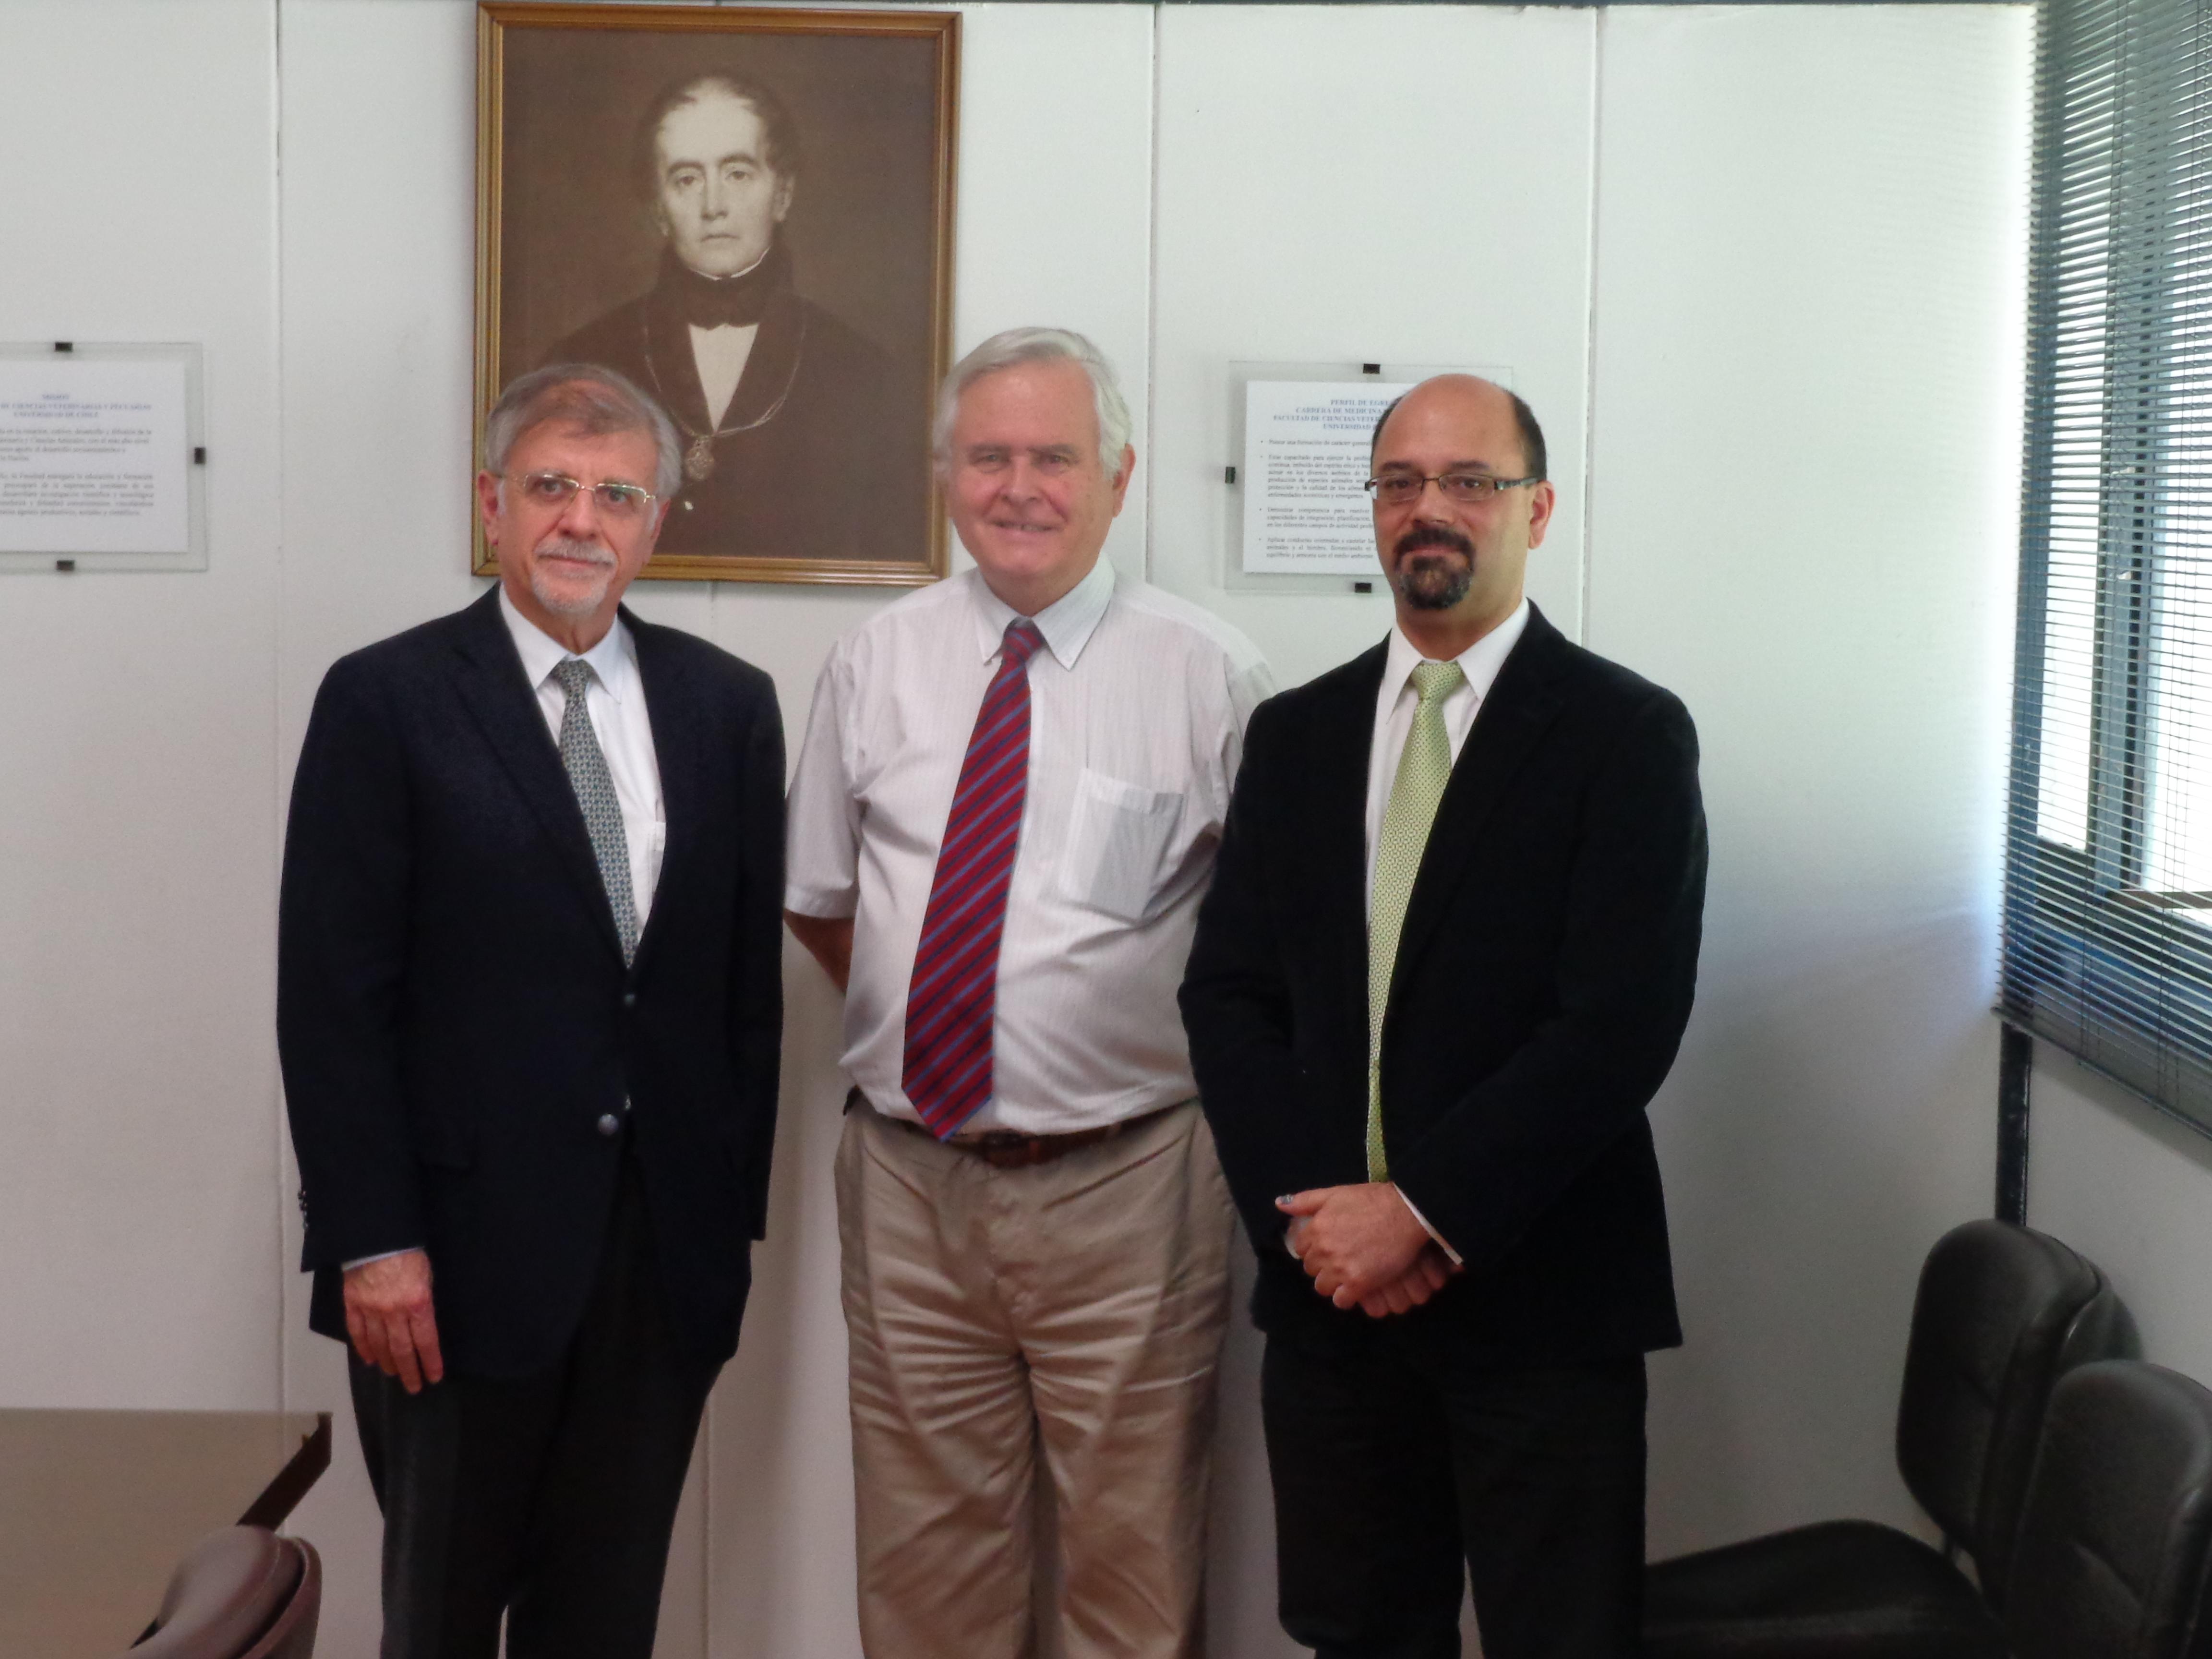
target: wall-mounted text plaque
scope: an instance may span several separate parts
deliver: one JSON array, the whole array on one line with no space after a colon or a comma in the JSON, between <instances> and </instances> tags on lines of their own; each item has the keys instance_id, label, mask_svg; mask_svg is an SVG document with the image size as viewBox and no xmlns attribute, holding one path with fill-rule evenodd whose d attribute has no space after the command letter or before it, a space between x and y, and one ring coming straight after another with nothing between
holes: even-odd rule
<instances>
[{"instance_id":1,"label":"wall-mounted text plaque","mask_svg":"<svg viewBox=\"0 0 2212 1659\"><path fill-rule=\"evenodd\" d=\"M200 348L195 344L129 344L42 342L0 344L0 571L203 569L207 564Z\"/></svg>"}]
</instances>

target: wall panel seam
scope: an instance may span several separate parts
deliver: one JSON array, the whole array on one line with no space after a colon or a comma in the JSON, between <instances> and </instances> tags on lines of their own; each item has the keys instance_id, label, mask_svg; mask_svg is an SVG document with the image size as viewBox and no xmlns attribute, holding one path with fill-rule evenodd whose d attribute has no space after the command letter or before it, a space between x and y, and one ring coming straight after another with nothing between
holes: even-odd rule
<instances>
[{"instance_id":1,"label":"wall panel seam","mask_svg":"<svg viewBox=\"0 0 2212 1659\"><path fill-rule=\"evenodd\" d=\"M1598 309L1605 52L1607 12L1599 7L1591 27L1589 55L1589 197L1585 261L1586 302L1584 336L1584 401L1582 426L1582 500L1577 638L1587 647L1595 640L1592 617L1595 488L1595 434L1597 400Z\"/></svg>"},{"instance_id":2,"label":"wall panel seam","mask_svg":"<svg viewBox=\"0 0 2212 1659\"><path fill-rule=\"evenodd\" d=\"M1158 321L1159 232L1161 209L1161 5L1155 1L1150 18L1148 44L1150 61L1148 129L1148 196L1146 283L1145 300L1146 370L1145 433L1147 447L1157 453L1157 393L1159 374ZM1141 462L1151 468L1145 496L1145 532L1140 550L1142 577L1148 582L1154 580L1157 501L1160 480L1158 469L1149 458Z\"/></svg>"},{"instance_id":3,"label":"wall panel seam","mask_svg":"<svg viewBox=\"0 0 2212 1659\"><path fill-rule=\"evenodd\" d=\"M270 38L270 134L273 400L275 417L275 602L270 610L270 780L278 881L281 878L287 795L282 766L287 537L285 270L283 173L283 0L268 0ZM291 1410L293 1383L286 1334L288 1289L285 1197L286 1124L280 1061L269 1078L275 1229L276 1328L274 1334L277 1409Z\"/></svg>"}]
</instances>

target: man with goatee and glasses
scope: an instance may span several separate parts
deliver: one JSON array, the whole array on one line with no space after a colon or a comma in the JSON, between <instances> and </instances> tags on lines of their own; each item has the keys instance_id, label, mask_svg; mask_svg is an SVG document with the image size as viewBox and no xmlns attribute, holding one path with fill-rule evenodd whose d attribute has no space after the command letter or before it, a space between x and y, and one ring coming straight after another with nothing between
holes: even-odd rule
<instances>
[{"instance_id":1,"label":"man with goatee and glasses","mask_svg":"<svg viewBox=\"0 0 2212 1659\"><path fill-rule=\"evenodd\" d=\"M1282 1623L1323 1659L1443 1659L1459 1654L1459 1608L1469 1578L1487 1659L1613 1659L1636 1651L1643 1565L1644 1352L1680 1342L1660 1183L1645 1109L1673 1061L1693 994L1706 861L1694 731L1677 698L1565 639L1523 596L1524 566L1552 524L1555 498L1538 422L1519 397L1485 380L1447 374L1410 390L1377 423L1370 481L1378 556L1395 597L1392 634L1358 659L1257 709L1181 997L1200 1097L1261 1266L1252 1311L1266 1335L1261 1405L1275 1496Z\"/></svg>"}]
</instances>

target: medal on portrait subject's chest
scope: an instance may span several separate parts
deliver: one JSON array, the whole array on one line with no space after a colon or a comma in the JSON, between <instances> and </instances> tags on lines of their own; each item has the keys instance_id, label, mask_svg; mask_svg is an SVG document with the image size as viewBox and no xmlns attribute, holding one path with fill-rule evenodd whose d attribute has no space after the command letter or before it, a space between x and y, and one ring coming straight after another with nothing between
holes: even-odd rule
<instances>
[{"instance_id":1,"label":"medal on portrait subject's chest","mask_svg":"<svg viewBox=\"0 0 2212 1659\"><path fill-rule=\"evenodd\" d=\"M789 348L789 360L782 385L767 407L748 419L702 432L678 415L677 424L688 439L680 469L690 484L704 483L717 470L716 441L755 430L769 424L781 414L792 393L804 352L807 329L803 313ZM653 343L649 334L641 341L653 390L665 406L673 410L653 351Z\"/></svg>"}]
</instances>

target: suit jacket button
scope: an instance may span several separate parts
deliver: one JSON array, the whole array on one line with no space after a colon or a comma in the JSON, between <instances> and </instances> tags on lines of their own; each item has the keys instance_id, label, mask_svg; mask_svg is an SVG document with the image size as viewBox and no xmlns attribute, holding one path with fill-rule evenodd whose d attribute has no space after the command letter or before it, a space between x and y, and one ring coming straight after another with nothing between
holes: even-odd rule
<instances>
[{"instance_id":1,"label":"suit jacket button","mask_svg":"<svg viewBox=\"0 0 2212 1659\"><path fill-rule=\"evenodd\" d=\"M637 994L634 992L624 992L622 998L622 1006L626 1010L634 1009L637 1002Z\"/></svg>"},{"instance_id":2,"label":"suit jacket button","mask_svg":"<svg viewBox=\"0 0 2212 1659\"><path fill-rule=\"evenodd\" d=\"M618 1118L615 1114L611 1113L601 1115L598 1120L596 1127L599 1133L607 1137L612 1137L619 1133L621 1125Z\"/></svg>"}]
</instances>

